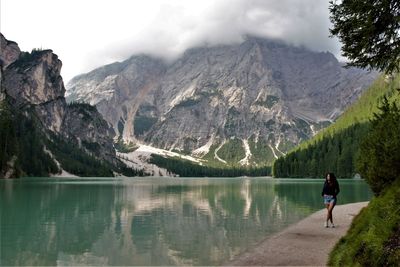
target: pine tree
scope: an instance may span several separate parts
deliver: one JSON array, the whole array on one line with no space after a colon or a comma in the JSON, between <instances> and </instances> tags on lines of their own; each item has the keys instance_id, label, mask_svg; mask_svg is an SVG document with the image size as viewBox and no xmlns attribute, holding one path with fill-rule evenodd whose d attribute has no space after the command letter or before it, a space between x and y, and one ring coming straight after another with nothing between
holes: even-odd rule
<instances>
[{"instance_id":1,"label":"pine tree","mask_svg":"<svg viewBox=\"0 0 400 267\"><path fill-rule=\"evenodd\" d=\"M361 148L357 164L362 176L366 179L374 193L378 195L389 185L395 180L400 178L400 111L396 103L389 104L388 100L385 98L380 108L381 112L374 115L374 119L371 122L371 130L361 145Z\"/></svg>"},{"instance_id":2,"label":"pine tree","mask_svg":"<svg viewBox=\"0 0 400 267\"><path fill-rule=\"evenodd\" d=\"M330 17L333 27L330 31L332 35L336 35L340 40L343 45L342 47L343 55L351 60L350 65L366 68L372 68L391 73L395 71L399 71L400 49L400 1L396 0L380 0L376 1L354 0L330 1Z\"/></svg>"}]
</instances>

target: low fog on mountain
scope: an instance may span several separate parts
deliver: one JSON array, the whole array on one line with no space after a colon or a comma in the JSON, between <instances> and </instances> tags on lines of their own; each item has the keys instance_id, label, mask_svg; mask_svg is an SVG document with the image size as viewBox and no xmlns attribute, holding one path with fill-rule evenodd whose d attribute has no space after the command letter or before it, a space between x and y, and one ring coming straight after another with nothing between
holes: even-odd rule
<instances>
[{"instance_id":1,"label":"low fog on mountain","mask_svg":"<svg viewBox=\"0 0 400 267\"><path fill-rule=\"evenodd\" d=\"M63 77L66 82L76 75L105 64L124 60L134 54L147 53L172 61L187 49L197 46L239 43L248 35L282 39L290 44L303 45L315 51L330 51L338 58L340 45L336 39L329 38L329 26L328 1L305 0L301 1L289 0L245 0L165 1L161 0L137 1L117 0L115 4L108 1L75 1L59 2L54 8L54 12L42 12L49 6L55 5L53 1L6 0L2 2L1 31L12 40L22 40L19 44L23 50L29 51L33 48L51 48L63 61ZM19 21L22 16L29 23L29 27ZM17 12L20 16L7 16Z\"/></svg>"},{"instance_id":2,"label":"low fog on mountain","mask_svg":"<svg viewBox=\"0 0 400 267\"><path fill-rule=\"evenodd\" d=\"M400 1L321 0L0 0L0 266L381 266L400 266L400 214L399 210L400 176Z\"/></svg>"}]
</instances>

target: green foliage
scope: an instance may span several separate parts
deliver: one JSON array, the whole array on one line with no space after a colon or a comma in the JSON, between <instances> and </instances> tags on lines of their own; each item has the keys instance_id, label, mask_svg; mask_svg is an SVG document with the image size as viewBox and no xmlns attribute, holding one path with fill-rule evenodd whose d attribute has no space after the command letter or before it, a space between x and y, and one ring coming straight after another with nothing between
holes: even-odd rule
<instances>
[{"instance_id":1,"label":"green foliage","mask_svg":"<svg viewBox=\"0 0 400 267\"><path fill-rule=\"evenodd\" d=\"M142 170L138 170L128 167L124 164L122 162L118 164L117 163L117 167L116 171L121 174L128 177L144 176L148 176L151 174L147 173L146 173Z\"/></svg>"},{"instance_id":2,"label":"green foliage","mask_svg":"<svg viewBox=\"0 0 400 267\"><path fill-rule=\"evenodd\" d=\"M167 158L157 155L153 155L149 162L166 169L171 172L179 175L182 177L227 177L250 176L267 176L271 174L271 167L267 166L259 167L236 167L222 168L207 166L202 166L198 164L185 160L178 158Z\"/></svg>"},{"instance_id":3,"label":"green foliage","mask_svg":"<svg viewBox=\"0 0 400 267\"><path fill-rule=\"evenodd\" d=\"M250 150L252 153L251 161L256 164L266 165L270 166L273 162L275 159L273 152L266 141L263 139L259 139L257 144L253 138L250 138L249 143Z\"/></svg>"},{"instance_id":4,"label":"green foliage","mask_svg":"<svg viewBox=\"0 0 400 267\"><path fill-rule=\"evenodd\" d=\"M36 58L38 58L44 53L50 50L44 50L37 48L33 48L35 49L32 49L31 53L27 52L21 52L18 59L14 62L12 64L13 66L18 67L22 67L26 65L28 65L35 61Z\"/></svg>"},{"instance_id":5,"label":"green foliage","mask_svg":"<svg viewBox=\"0 0 400 267\"><path fill-rule=\"evenodd\" d=\"M297 134L297 136L301 138L303 140L307 140L310 135L311 137L312 133L310 128L310 124L306 121L298 118L294 120L296 126L294 129Z\"/></svg>"},{"instance_id":6,"label":"green foliage","mask_svg":"<svg viewBox=\"0 0 400 267\"><path fill-rule=\"evenodd\" d=\"M18 59L14 62L12 63L13 65L18 67L23 66L28 63L32 61L33 57L33 53L25 52L21 52Z\"/></svg>"},{"instance_id":7,"label":"green foliage","mask_svg":"<svg viewBox=\"0 0 400 267\"><path fill-rule=\"evenodd\" d=\"M19 57L18 59L18 63L22 64L23 63L27 62L31 60L31 53L27 52L21 52Z\"/></svg>"},{"instance_id":8,"label":"green foliage","mask_svg":"<svg viewBox=\"0 0 400 267\"><path fill-rule=\"evenodd\" d=\"M200 99L197 99L189 98L187 99L186 99L182 101L175 106L175 108L184 107L191 107L195 105L200 102Z\"/></svg>"},{"instance_id":9,"label":"green foliage","mask_svg":"<svg viewBox=\"0 0 400 267\"><path fill-rule=\"evenodd\" d=\"M134 121L134 131L135 135L141 135L148 131L157 121L157 118L153 117L139 116L135 116ZM122 131L121 132L122 134Z\"/></svg>"},{"instance_id":10,"label":"green foliage","mask_svg":"<svg viewBox=\"0 0 400 267\"><path fill-rule=\"evenodd\" d=\"M195 146L197 143L197 138L192 136L187 136L183 138L183 148L179 153L183 154L188 155L191 153L191 147Z\"/></svg>"},{"instance_id":11,"label":"green foliage","mask_svg":"<svg viewBox=\"0 0 400 267\"><path fill-rule=\"evenodd\" d=\"M134 151L138 148L135 144L131 142L127 143L124 142L123 139L119 138L117 142L115 143L114 144L115 149L119 152L124 153L129 153Z\"/></svg>"},{"instance_id":12,"label":"green foliage","mask_svg":"<svg viewBox=\"0 0 400 267\"><path fill-rule=\"evenodd\" d=\"M215 162L214 155L216 149L217 149L219 145L217 144L212 144L210 148L208 153L203 156L202 159L208 162L208 163L212 163L214 160Z\"/></svg>"},{"instance_id":13,"label":"green foliage","mask_svg":"<svg viewBox=\"0 0 400 267\"><path fill-rule=\"evenodd\" d=\"M100 161L93 156L89 155L80 148L72 141L66 141L59 137L51 133L45 133L41 130L40 125L32 115L35 110L31 110L25 114L14 110L13 117L1 115L0 123L1 124L0 136L5 138L0 140L7 140L8 145L3 147L7 148L2 154L1 160L2 166L2 173L6 162L14 155L17 157L16 167L18 176L26 176L45 177L59 172L59 168L55 162L47 152L45 152L45 146L55 156L60 163L63 169L73 174L81 176L110 177L114 176L113 171L131 176L144 175L143 172L130 169L121 164L114 165L110 163ZM82 141L82 145L96 154L100 148L99 144Z\"/></svg>"},{"instance_id":14,"label":"green foliage","mask_svg":"<svg viewBox=\"0 0 400 267\"><path fill-rule=\"evenodd\" d=\"M291 128L292 128L290 124L282 124L280 128L281 131L284 132L285 132Z\"/></svg>"},{"instance_id":15,"label":"green foliage","mask_svg":"<svg viewBox=\"0 0 400 267\"><path fill-rule=\"evenodd\" d=\"M238 110L234 107L230 107L228 111L227 117L226 120L224 127L224 131L227 137L228 136L229 137L233 135L231 134L240 127L241 127L241 122L237 120L240 114L239 110Z\"/></svg>"},{"instance_id":16,"label":"green foliage","mask_svg":"<svg viewBox=\"0 0 400 267\"><path fill-rule=\"evenodd\" d=\"M51 173L57 173L59 170L56 164L49 154L44 151L44 146L43 142L44 136L38 127L38 123L34 117L30 115L26 115L14 109L5 101L2 105L0 115L0 139L1 137L0 146L0 163L1 168L0 173L5 173L9 167L7 163L12 157L16 157L16 160L14 168L17 176L47 176Z\"/></svg>"},{"instance_id":17,"label":"green foliage","mask_svg":"<svg viewBox=\"0 0 400 267\"><path fill-rule=\"evenodd\" d=\"M88 154L82 149L72 140L64 140L59 136L49 132L45 132L40 123L35 116L35 111L33 107L27 106L23 111L14 109L6 100L0 106L0 173L5 174L10 167L9 163L12 158L16 159L13 167L15 176L45 177L60 172L59 167L47 150L58 160L63 169L73 174L81 176L104 177L113 177L115 172L128 176L141 176L146 174L143 172L126 167L122 162L116 161L112 163L110 162L101 161L93 156ZM82 146L96 155L101 150L100 144L82 141ZM81 109L85 112L96 108L86 104L74 103L74 107Z\"/></svg>"},{"instance_id":18,"label":"green foliage","mask_svg":"<svg viewBox=\"0 0 400 267\"><path fill-rule=\"evenodd\" d=\"M332 124L332 122L330 121L321 121L315 124L314 125L314 129L315 131L319 131L326 128Z\"/></svg>"},{"instance_id":19,"label":"green foliage","mask_svg":"<svg viewBox=\"0 0 400 267\"><path fill-rule=\"evenodd\" d=\"M235 139L230 139L219 149L217 153L220 158L228 162L228 164L233 165L237 165L241 159L245 158L245 149L244 151L242 140L241 140L237 138L233 138Z\"/></svg>"},{"instance_id":20,"label":"green foliage","mask_svg":"<svg viewBox=\"0 0 400 267\"><path fill-rule=\"evenodd\" d=\"M399 71L400 49L400 5L398 0L385 0L375 1L353 0L344 0L339 2L333 1L330 2L330 17L333 27L330 31L332 35L336 35L343 44L342 49L344 56L351 60L350 65L365 68L371 68L390 73L394 71Z\"/></svg>"},{"instance_id":21,"label":"green foliage","mask_svg":"<svg viewBox=\"0 0 400 267\"><path fill-rule=\"evenodd\" d=\"M263 106L264 106L270 109L278 102L280 98L276 96L272 95L269 95L267 96L265 101L257 101L256 104Z\"/></svg>"},{"instance_id":22,"label":"green foliage","mask_svg":"<svg viewBox=\"0 0 400 267\"><path fill-rule=\"evenodd\" d=\"M308 131L310 130L309 125L309 123L302 119L297 118L297 119L294 120L295 123L297 128L301 131Z\"/></svg>"},{"instance_id":23,"label":"green foliage","mask_svg":"<svg viewBox=\"0 0 400 267\"><path fill-rule=\"evenodd\" d=\"M219 168L236 167L241 167L240 160L246 157L245 151L242 140L237 138L233 138L235 139L230 139L218 150L217 155L223 160L227 161L227 164L215 159L215 151L219 146L221 144L213 144L210 148L208 153L202 157L202 159L206 165ZM260 137L255 143L255 137L254 135L249 138L248 142L251 153L252 154L249 160L252 165L259 166L271 166L275 159L274 153L268 144L269 141L264 138L266 137ZM278 151L274 152L280 155Z\"/></svg>"},{"instance_id":24,"label":"green foliage","mask_svg":"<svg viewBox=\"0 0 400 267\"><path fill-rule=\"evenodd\" d=\"M367 207L362 210L355 218L346 236L342 237L330 254L328 266L397 266L400 261L400 197L400 176L397 181L388 188L382 192L380 196L372 199Z\"/></svg>"},{"instance_id":25,"label":"green foliage","mask_svg":"<svg viewBox=\"0 0 400 267\"><path fill-rule=\"evenodd\" d=\"M99 143L93 142L89 142L85 140L82 141L82 146L87 149L87 150L92 152L96 154L100 153L101 149L101 147Z\"/></svg>"},{"instance_id":26,"label":"green foliage","mask_svg":"<svg viewBox=\"0 0 400 267\"><path fill-rule=\"evenodd\" d=\"M11 111L9 107L5 101L0 104L0 173L5 173L9 167L8 163L12 157L18 154L18 146L16 136L16 130L14 126L13 116Z\"/></svg>"},{"instance_id":27,"label":"green foliage","mask_svg":"<svg viewBox=\"0 0 400 267\"><path fill-rule=\"evenodd\" d=\"M281 140L281 142L280 142L278 147L280 151L289 151L289 150L294 148L296 144L292 142L289 140Z\"/></svg>"},{"instance_id":28,"label":"green foliage","mask_svg":"<svg viewBox=\"0 0 400 267\"><path fill-rule=\"evenodd\" d=\"M328 265L333 266L398 266L400 261L400 152L400 110L394 103L390 105L389 101L385 98L379 112L374 115L371 124L370 131L361 145L359 157L357 163L362 175L367 181L377 197L373 199L365 209L355 218L347 235L340 240L330 255ZM400 56L400 2L396 0L374 1L344 0L337 3L332 1L330 3L331 20L333 24L332 34L338 36L343 44L342 50L344 55L351 60L350 65L373 68L390 73L400 70L399 66ZM397 75L395 84L392 79L391 84L397 89L399 76ZM368 119L373 111L365 107ZM385 91L392 86L383 86L377 88ZM388 97L399 99L399 95L389 94ZM357 121L353 117L352 124ZM373 99L376 103L377 98Z\"/></svg>"},{"instance_id":29,"label":"green foliage","mask_svg":"<svg viewBox=\"0 0 400 267\"><path fill-rule=\"evenodd\" d=\"M87 103L81 102L70 102L69 104L68 102L68 107L73 108L74 108L80 111L80 113L86 113L88 111L93 112L97 112L97 108L94 106Z\"/></svg>"},{"instance_id":30,"label":"green foliage","mask_svg":"<svg viewBox=\"0 0 400 267\"><path fill-rule=\"evenodd\" d=\"M170 151L183 155L191 155L191 151L187 151L179 149L177 149L175 148Z\"/></svg>"},{"instance_id":31,"label":"green foliage","mask_svg":"<svg viewBox=\"0 0 400 267\"><path fill-rule=\"evenodd\" d=\"M327 136L321 140L316 141L311 145L306 148L289 153L284 157L279 158L274 162L273 171L275 177L291 177L295 178L308 177L323 177L326 172L334 172L338 178L351 178L356 172L354 163L359 151L360 141L368 133L369 123L362 124L356 124L331 136Z\"/></svg>"},{"instance_id":32,"label":"green foliage","mask_svg":"<svg viewBox=\"0 0 400 267\"><path fill-rule=\"evenodd\" d=\"M143 171L144 170L138 170L127 166L121 161L119 160L114 164L113 169L118 175L123 175L128 177L143 176L149 176L150 174ZM127 161L129 161L130 160L126 157L122 156L116 156L120 159Z\"/></svg>"},{"instance_id":33,"label":"green foliage","mask_svg":"<svg viewBox=\"0 0 400 267\"><path fill-rule=\"evenodd\" d=\"M91 155L88 154L80 148L72 141L68 142L56 135L50 133L50 138L46 140L46 145L60 163L63 169L73 174L84 177L113 177L115 172L129 177L138 176L148 175L141 170L132 169L128 167L120 161L112 162L114 163L100 160Z\"/></svg>"},{"instance_id":34,"label":"green foliage","mask_svg":"<svg viewBox=\"0 0 400 267\"><path fill-rule=\"evenodd\" d=\"M400 94L398 94L397 89L400 82L400 75L396 74L392 78L388 79L383 75L378 78L374 82L361 96L355 103L348 108L346 110L335 122L328 127L324 129L311 139L300 144L296 149L303 149L328 136L333 135L357 123L361 123L368 122L373 116L373 114L379 111L378 104L385 96L391 101L400 101Z\"/></svg>"},{"instance_id":35,"label":"green foliage","mask_svg":"<svg viewBox=\"0 0 400 267\"><path fill-rule=\"evenodd\" d=\"M398 107L395 103L389 104L388 100L385 98L380 108L381 112L374 115L374 118L371 122L371 129L367 136L361 145L360 156L357 163L361 173L371 187L372 191L377 195L386 187L392 183L397 177L400 177L400 111Z\"/></svg>"},{"instance_id":36,"label":"green foliage","mask_svg":"<svg viewBox=\"0 0 400 267\"><path fill-rule=\"evenodd\" d=\"M279 100L281 98L272 95L268 95L266 99L266 105L268 108L272 108Z\"/></svg>"},{"instance_id":37,"label":"green foliage","mask_svg":"<svg viewBox=\"0 0 400 267\"><path fill-rule=\"evenodd\" d=\"M80 114L81 116L82 114L82 119L87 122L92 121L93 121L93 114L98 112L96 107L91 105L87 103L77 102L72 102L68 104L68 106L70 110L74 110ZM101 122L96 122L99 123Z\"/></svg>"},{"instance_id":38,"label":"green foliage","mask_svg":"<svg viewBox=\"0 0 400 267\"><path fill-rule=\"evenodd\" d=\"M118 129L119 136L122 136L124 128L124 124L125 122L121 117L120 120L119 120L117 125Z\"/></svg>"},{"instance_id":39,"label":"green foliage","mask_svg":"<svg viewBox=\"0 0 400 267\"><path fill-rule=\"evenodd\" d=\"M71 173L79 176L90 177L114 177L111 164L101 161L90 155L86 153L81 149L72 141L68 142L57 136L51 133L51 138L47 139L46 145L60 163L63 169Z\"/></svg>"},{"instance_id":40,"label":"green foliage","mask_svg":"<svg viewBox=\"0 0 400 267\"><path fill-rule=\"evenodd\" d=\"M39 129L35 120L30 118L26 118L21 114L16 125L17 129L17 139L19 144L19 148L18 159L20 166L26 176L47 176L52 173L57 173L59 170L56 164L49 154L44 151L44 146L43 142L44 136Z\"/></svg>"},{"instance_id":41,"label":"green foliage","mask_svg":"<svg viewBox=\"0 0 400 267\"><path fill-rule=\"evenodd\" d=\"M266 122L264 122L265 129L266 128L267 128L271 130L272 129L274 128L271 128L275 125L275 121L272 119L271 119Z\"/></svg>"},{"instance_id":42,"label":"green foliage","mask_svg":"<svg viewBox=\"0 0 400 267\"><path fill-rule=\"evenodd\" d=\"M378 102L386 96L393 101L400 99L400 95L396 91L397 85L400 81L400 75L396 75L391 79L387 79L383 76L377 79L365 93L360 98L356 103L349 107L335 123L324 129L313 138L301 144L293 151L288 153L287 157L278 159L274 166L274 175L280 177L320 177L328 170L335 172L341 177L350 177L357 172L355 162L359 149L360 141L367 133L369 119L373 117L373 113L378 111ZM333 144L340 145L340 149L334 148Z\"/></svg>"}]
</instances>

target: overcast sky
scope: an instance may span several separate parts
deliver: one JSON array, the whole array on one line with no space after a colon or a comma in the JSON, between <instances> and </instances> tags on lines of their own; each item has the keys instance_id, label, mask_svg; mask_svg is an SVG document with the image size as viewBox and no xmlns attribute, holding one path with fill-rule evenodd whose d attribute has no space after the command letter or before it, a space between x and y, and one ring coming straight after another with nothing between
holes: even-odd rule
<instances>
[{"instance_id":1,"label":"overcast sky","mask_svg":"<svg viewBox=\"0 0 400 267\"><path fill-rule=\"evenodd\" d=\"M338 40L329 38L329 21L328 0L139 0L1 0L1 22L0 29L7 39L17 41L22 50L29 51L33 48L51 48L63 62L62 74L65 83L74 76L105 64L123 60L136 53L147 53L169 59L174 59L186 49L194 46L237 43L241 42L246 34L267 37L278 38L295 45L304 45L313 50L320 51L330 51L339 58L340 46Z\"/></svg>"}]
</instances>

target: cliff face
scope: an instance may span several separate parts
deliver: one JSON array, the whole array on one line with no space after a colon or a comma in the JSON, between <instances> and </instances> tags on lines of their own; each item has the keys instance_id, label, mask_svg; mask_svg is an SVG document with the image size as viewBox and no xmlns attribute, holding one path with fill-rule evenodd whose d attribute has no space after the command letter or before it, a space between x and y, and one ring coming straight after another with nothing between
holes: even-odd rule
<instances>
[{"instance_id":1,"label":"cliff face","mask_svg":"<svg viewBox=\"0 0 400 267\"><path fill-rule=\"evenodd\" d=\"M4 87L7 94L12 100L14 106L21 109L28 105L32 106L36 111L41 122L47 129L60 134L62 121L65 113L66 105L64 96L65 90L62 78L60 74L62 64L57 55L53 54L51 50L45 50L43 51L34 51L31 53L23 52L17 60L10 64L4 74Z\"/></svg>"},{"instance_id":2,"label":"cliff face","mask_svg":"<svg viewBox=\"0 0 400 267\"><path fill-rule=\"evenodd\" d=\"M17 60L21 52L17 44L17 43L7 40L0 32L0 52L1 50L0 57L0 64L2 68L3 69L7 68L8 65Z\"/></svg>"},{"instance_id":3,"label":"cliff face","mask_svg":"<svg viewBox=\"0 0 400 267\"><path fill-rule=\"evenodd\" d=\"M0 32L0 101L4 100L5 96L4 90L2 85L3 79L3 72L8 66L10 64L16 60L19 56L20 54L20 50L16 42L8 41Z\"/></svg>"},{"instance_id":4,"label":"cliff face","mask_svg":"<svg viewBox=\"0 0 400 267\"><path fill-rule=\"evenodd\" d=\"M321 128L327 125L339 116L347 106L351 104L372 81L377 74L355 69L344 69L332 54L312 52L304 48L290 46L280 42L256 38L250 38L239 45L229 45L189 49L181 58L169 64L149 56L134 56L124 62L111 64L76 77L67 86L67 99L81 101L96 105L107 121L111 123L117 133L126 141L137 141L170 150L177 150L197 156L216 160L222 163L229 161L240 164L271 163L277 156L281 155L303 140L311 137Z\"/></svg>"},{"instance_id":5,"label":"cliff face","mask_svg":"<svg viewBox=\"0 0 400 267\"><path fill-rule=\"evenodd\" d=\"M95 155L100 158L108 161L108 162L116 163L116 153L113 144L113 138L115 135L113 128L105 121L95 107L85 104L70 104L67 108L62 124L62 133L67 139L71 139L90 153Z\"/></svg>"},{"instance_id":6,"label":"cliff face","mask_svg":"<svg viewBox=\"0 0 400 267\"><path fill-rule=\"evenodd\" d=\"M53 135L80 148L82 153L87 153L98 159L105 160L113 164L117 162L113 142L114 132L94 107L87 105L67 105L64 95L65 89L62 78L60 74L62 63L54 53L50 50L26 52L21 53L16 43L7 40L0 34L1 51L0 49L2 101L7 103L14 112L33 119L43 138L49 138ZM15 125L20 122L14 121ZM41 143L45 143L42 139Z\"/></svg>"}]
</instances>

